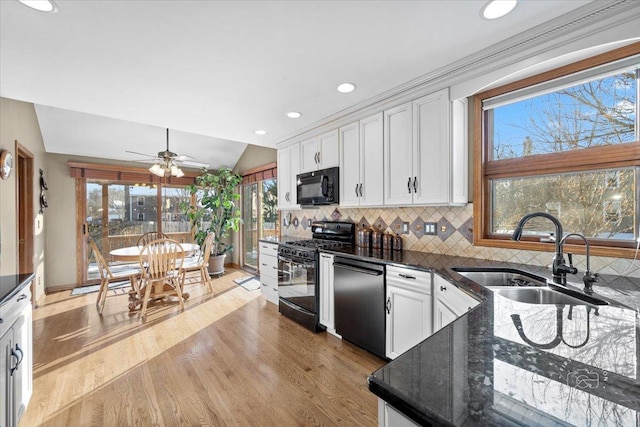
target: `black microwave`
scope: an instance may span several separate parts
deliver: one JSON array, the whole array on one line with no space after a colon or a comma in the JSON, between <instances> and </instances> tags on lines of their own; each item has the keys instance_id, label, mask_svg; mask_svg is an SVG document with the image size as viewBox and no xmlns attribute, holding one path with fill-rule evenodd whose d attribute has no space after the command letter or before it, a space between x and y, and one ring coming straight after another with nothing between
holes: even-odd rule
<instances>
[{"instance_id":1,"label":"black microwave","mask_svg":"<svg viewBox=\"0 0 640 427\"><path fill-rule=\"evenodd\" d=\"M296 183L297 189L297 204L304 206L313 206L335 204L339 203L339 167L330 168L297 175Z\"/></svg>"}]
</instances>

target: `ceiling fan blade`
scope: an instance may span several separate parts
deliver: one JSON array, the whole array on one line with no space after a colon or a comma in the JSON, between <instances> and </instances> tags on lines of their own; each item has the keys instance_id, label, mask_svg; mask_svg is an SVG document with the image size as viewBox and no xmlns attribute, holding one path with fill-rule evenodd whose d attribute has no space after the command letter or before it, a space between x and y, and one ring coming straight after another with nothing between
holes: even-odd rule
<instances>
[{"instance_id":1,"label":"ceiling fan blade","mask_svg":"<svg viewBox=\"0 0 640 427\"><path fill-rule=\"evenodd\" d=\"M151 154L145 153L143 153L132 151L127 150L124 152L134 154L147 157L150 158L157 158L157 156Z\"/></svg>"},{"instance_id":2,"label":"ceiling fan blade","mask_svg":"<svg viewBox=\"0 0 640 427\"><path fill-rule=\"evenodd\" d=\"M178 161L182 161L189 160L193 159L193 157L188 155L179 155L175 157L174 156L174 160Z\"/></svg>"}]
</instances>

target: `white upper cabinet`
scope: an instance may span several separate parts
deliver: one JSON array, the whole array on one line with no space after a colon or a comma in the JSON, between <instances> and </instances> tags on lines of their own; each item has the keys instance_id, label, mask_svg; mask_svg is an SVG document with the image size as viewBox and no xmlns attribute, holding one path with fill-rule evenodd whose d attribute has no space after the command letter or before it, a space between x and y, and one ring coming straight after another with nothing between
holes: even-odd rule
<instances>
[{"instance_id":1,"label":"white upper cabinet","mask_svg":"<svg viewBox=\"0 0 640 427\"><path fill-rule=\"evenodd\" d=\"M451 163L450 154L451 150L450 129L450 113L448 89L446 89L413 101L413 165L414 179L412 183L414 204L448 204L451 198L450 183Z\"/></svg>"},{"instance_id":2,"label":"white upper cabinet","mask_svg":"<svg viewBox=\"0 0 640 427\"><path fill-rule=\"evenodd\" d=\"M345 207L368 206L379 206L383 204L383 144L383 116L381 112L355 123L339 128L340 150L340 181L341 189L340 206Z\"/></svg>"},{"instance_id":3,"label":"white upper cabinet","mask_svg":"<svg viewBox=\"0 0 640 427\"><path fill-rule=\"evenodd\" d=\"M412 127L412 103L410 102L385 111L384 113L384 204L391 205L404 205L413 203L413 195L412 184L413 180Z\"/></svg>"},{"instance_id":4,"label":"white upper cabinet","mask_svg":"<svg viewBox=\"0 0 640 427\"><path fill-rule=\"evenodd\" d=\"M300 171L302 173L338 166L339 162L338 149L338 130L334 130L301 142L300 147L301 156Z\"/></svg>"},{"instance_id":5,"label":"white upper cabinet","mask_svg":"<svg viewBox=\"0 0 640 427\"><path fill-rule=\"evenodd\" d=\"M452 202L451 137L451 118L448 88L385 111L384 116L384 146L385 164L384 201L385 205L445 205ZM459 194L458 199L467 198ZM466 181L466 170L464 174Z\"/></svg>"},{"instance_id":6,"label":"white upper cabinet","mask_svg":"<svg viewBox=\"0 0 640 427\"><path fill-rule=\"evenodd\" d=\"M300 166L300 149L298 143L294 145L278 150L277 157L277 163L278 167L277 171L278 179L277 185L278 189L278 207L282 209L291 209L297 207L296 182L296 176L298 175Z\"/></svg>"}]
</instances>

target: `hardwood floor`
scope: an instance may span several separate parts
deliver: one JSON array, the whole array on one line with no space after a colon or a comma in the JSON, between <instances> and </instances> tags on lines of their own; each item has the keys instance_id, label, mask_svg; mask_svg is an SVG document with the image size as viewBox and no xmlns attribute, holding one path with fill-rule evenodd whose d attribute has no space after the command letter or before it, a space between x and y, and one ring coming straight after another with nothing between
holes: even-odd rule
<instances>
[{"instance_id":1,"label":"hardwood floor","mask_svg":"<svg viewBox=\"0 0 640 427\"><path fill-rule=\"evenodd\" d=\"M146 322L142 322L137 313L129 314L127 296L108 297L102 317L98 315L95 305L96 293L72 297L69 291L46 296L44 303L34 313L34 394L19 426L153 425L272 426L314 425L377 426L377 400L367 387L366 376L383 365L385 361L326 333L314 334L279 314L276 306L266 301L259 291L247 291L233 283L232 279L244 276L244 272L228 269L227 274L213 281L214 293L205 293L202 285L185 285L191 295L182 313L177 304L150 305Z\"/></svg>"}]
</instances>

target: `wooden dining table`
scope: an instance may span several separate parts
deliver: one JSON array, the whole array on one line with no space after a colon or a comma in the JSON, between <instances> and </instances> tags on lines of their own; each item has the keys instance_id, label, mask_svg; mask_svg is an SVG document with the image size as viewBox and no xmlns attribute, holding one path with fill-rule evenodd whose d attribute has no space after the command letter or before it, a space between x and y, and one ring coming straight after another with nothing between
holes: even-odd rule
<instances>
[{"instance_id":1,"label":"wooden dining table","mask_svg":"<svg viewBox=\"0 0 640 427\"><path fill-rule=\"evenodd\" d=\"M109 253L113 261L132 262L140 262L140 254L144 246L139 246L124 247L112 250ZM138 275L134 275L130 277L133 290L130 293L129 311L135 310L138 306L142 304L143 296L143 288L141 289L139 284L140 276ZM200 250L200 246L198 244L186 243L179 243L185 256L185 257L193 255ZM182 297L186 300L189 296L189 293L184 293Z\"/></svg>"}]
</instances>

